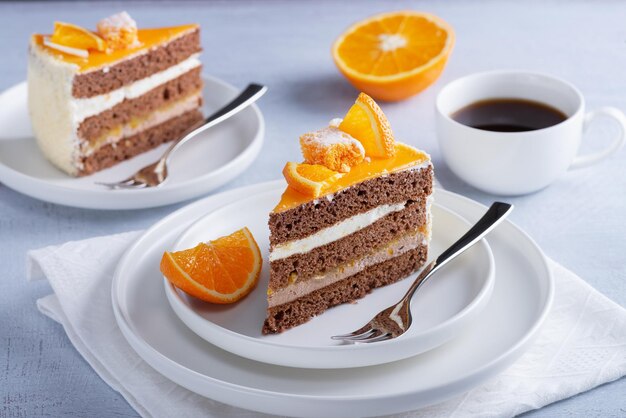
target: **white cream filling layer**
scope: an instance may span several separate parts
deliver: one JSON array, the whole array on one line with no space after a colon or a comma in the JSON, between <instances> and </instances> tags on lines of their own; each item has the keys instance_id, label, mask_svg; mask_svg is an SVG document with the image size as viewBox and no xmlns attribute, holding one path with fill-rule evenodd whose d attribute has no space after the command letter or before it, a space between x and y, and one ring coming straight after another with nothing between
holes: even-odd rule
<instances>
[{"instance_id":1,"label":"white cream filling layer","mask_svg":"<svg viewBox=\"0 0 626 418\"><path fill-rule=\"evenodd\" d=\"M351 234L372 224L378 220L391 213L403 210L407 202L388 205L382 205L364 213L359 214L346 219L304 238L279 244L272 248L269 257L269 261L276 261L294 255L308 252L315 248L328 244Z\"/></svg>"},{"instance_id":2,"label":"white cream filling layer","mask_svg":"<svg viewBox=\"0 0 626 418\"><path fill-rule=\"evenodd\" d=\"M332 284L351 276L366 268L383 262L400 255L408 251L415 249L421 245L428 245L429 230L425 235L420 232L404 236L387 246L348 265L342 266L324 274L301 282L296 282L274 292L268 296L268 303L269 307L277 306L286 303L290 302L304 295Z\"/></svg>"},{"instance_id":3,"label":"white cream filling layer","mask_svg":"<svg viewBox=\"0 0 626 418\"><path fill-rule=\"evenodd\" d=\"M198 54L194 54L185 60L162 71L118 89L105 94L87 98L72 98L70 105L73 111L73 122L77 125L87 118L98 114L124 101L136 98L144 94L158 86L172 80L201 65L201 63L198 58Z\"/></svg>"}]
</instances>

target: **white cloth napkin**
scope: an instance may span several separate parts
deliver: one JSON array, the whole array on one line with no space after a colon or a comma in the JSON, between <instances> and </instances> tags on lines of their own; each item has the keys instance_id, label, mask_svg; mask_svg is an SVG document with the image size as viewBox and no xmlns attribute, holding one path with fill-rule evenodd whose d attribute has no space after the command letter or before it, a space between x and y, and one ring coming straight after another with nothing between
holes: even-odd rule
<instances>
[{"instance_id":1,"label":"white cloth napkin","mask_svg":"<svg viewBox=\"0 0 626 418\"><path fill-rule=\"evenodd\" d=\"M225 405L199 396L173 383L148 366L130 347L116 325L110 299L112 277L117 263L128 246L139 236L139 231L94 238L31 251L28 255L28 280L48 279L54 293L36 301L40 311L62 325L73 344L105 382L121 394L140 415L147 417L256 417L260 414ZM626 310L598 292L577 276L555 262L550 261L556 282L554 306L532 347L511 367L485 384L459 397L437 405L398 415L402 417L457 417L512 416L574 395L626 375Z\"/></svg>"}]
</instances>

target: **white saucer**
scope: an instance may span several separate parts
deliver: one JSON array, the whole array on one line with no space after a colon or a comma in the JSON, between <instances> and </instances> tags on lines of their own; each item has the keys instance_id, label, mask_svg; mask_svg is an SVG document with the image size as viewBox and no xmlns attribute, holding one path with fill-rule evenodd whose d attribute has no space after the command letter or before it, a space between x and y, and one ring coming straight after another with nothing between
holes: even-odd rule
<instances>
[{"instance_id":1,"label":"white saucer","mask_svg":"<svg viewBox=\"0 0 626 418\"><path fill-rule=\"evenodd\" d=\"M264 133L264 120L256 104L227 121L199 135L197 139L186 145L173 156L170 168L170 178L159 188L128 190L109 190L95 182L112 182L126 178L142 167L158 159L168 145L164 145L88 177L76 178L69 176L52 166L39 151L31 130L27 107L27 86L24 81L0 94L0 181L14 190L38 199L64 205L96 209L132 209L154 207L179 202L205 194L233 179L240 174L254 161L261 149ZM219 79L204 76L204 114L208 114L224 105L238 94L239 90Z\"/></svg>"},{"instance_id":2,"label":"white saucer","mask_svg":"<svg viewBox=\"0 0 626 418\"><path fill-rule=\"evenodd\" d=\"M522 230L506 220L488 236L496 265L496 278L492 297L478 319L453 341L423 354L389 364L349 369L317 370L282 367L254 361L234 355L203 340L182 323L171 309L165 295L159 265L163 251L172 247L178 236L196 220L219 207L251 195L274 189L279 182L271 182L230 191L206 198L182 208L151 227L129 250L118 266L112 286L112 302L118 325L130 344L147 363L168 378L194 392L228 404L261 412L295 416L372 416L403 412L439 402L468 391L509 366L525 352L551 307L554 290L553 280L544 255L534 242ZM472 222L477 221L486 209L483 205L449 192L437 190L435 194L436 201Z\"/></svg>"},{"instance_id":3,"label":"white saucer","mask_svg":"<svg viewBox=\"0 0 626 418\"><path fill-rule=\"evenodd\" d=\"M419 354L441 345L462 332L479 314L489 301L494 285L495 270L493 256L486 241L482 241L455 260L422 288L412 304L414 323L406 334L399 338L374 344L345 344L329 339L333 335L341 334L358 329L376 314L402 298L417 274L395 284L374 290L371 294L354 304L346 304L333 308L303 325L277 335L262 335L261 330L267 307L266 289L269 279L269 240L268 215L279 200L284 188L279 186L269 192L259 193L226 205L204 216L183 233L171 249L176 251L194 247L199 243L220 237L246 226L250 229L259 245L264 261L263 269L257 288L242 301L229 305L219 305L203 302L177 289L164 278L165 292L174 311L187 326L207 341L230 352L250 359L283 366L306 368L348 368L388 363ZM432 207L433 215L433 235L430 247L430 259L444 251L470 228L468 222L435 203Z\"/></svg>"}]
</instances>

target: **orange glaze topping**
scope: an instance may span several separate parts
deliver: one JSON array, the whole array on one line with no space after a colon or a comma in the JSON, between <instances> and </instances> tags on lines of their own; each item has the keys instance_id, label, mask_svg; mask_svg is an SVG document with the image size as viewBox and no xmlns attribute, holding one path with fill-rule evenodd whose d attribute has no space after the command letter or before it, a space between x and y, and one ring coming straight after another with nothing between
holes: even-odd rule
<instances>
[{"instance_id":1,"label":"orange glaze topping","mask_svg":"<svg viewBox=\"0 0 626 418\"><path fill-rule=\"evenodd\" d=\"M381 174L396 172L414 166L422 164L430 160L430 157L424 152L403 143L395 142L396 151L395 156L388 158L375 158L367 159L355 166L347 173L339 179L331 184L321 197L335 193L341 190L362 182L383 175ZM280 201L273 211L275 213L284 211L298 206L312 200L310 196L306 196L288 186L282 196Z\"/></svg>"},{"instance_id":2,"label":"orange glaze topping","mask_svg":"<svg viewBox=\"0 0 626 418\"><path fill-rule=\"evenodd\" d=\"M138 39L140 43L138 47L107 52L90 50L88 58L84 58L64 53L55 49L47 47L43 43L44 35L37 34L33 35L34 42L48 52L64 62L75 64L79 67L79 72L85 72L112 64L138 53L143 52L193 30L199 27L197 24L192 24L166 28L144 29L138 29Z\"/></svg>"}]
</instances>

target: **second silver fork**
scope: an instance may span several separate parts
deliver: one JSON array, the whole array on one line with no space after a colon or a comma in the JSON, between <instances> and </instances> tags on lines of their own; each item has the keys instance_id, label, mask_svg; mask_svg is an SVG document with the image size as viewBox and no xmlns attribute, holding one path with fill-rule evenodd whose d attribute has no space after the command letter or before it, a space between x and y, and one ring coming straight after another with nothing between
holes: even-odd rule
<instances>
[{"instance_id":1,"label":"second silver fork","mask_svg":"<svg viewBox=\"0 0 626 418\"><path fill-rule=\"evenodd\" d=\"M510 204L499 202L495 202L472 228L433 261L425 267L399 302L385 309L372 318L366 325L351 333L331 337L332 339L358 343L369 343L393 339L405 333L411 325L412 319L410 308L411 299L417 290L436 272L446 264L469 248L485 236L507 217L514 207Z\"/></svg>"},{"instance_id":2,"label":"second silver fork","mask_svg":"<svg viewBox=\"0 0 626 418\"><path fill-rule=\"evenodd\" d=\"M105 183L99 182L96 183L114 189L134 189L154 187L161 185L168 178L168 172L167 165L171 155L185 143L195 137L200 133L220 123L241 111L253 103L267 91L267 87L259 84L249 84L247 88L234 99L226 105L193 127L188 133L178 140L172 143L159 160L149 165L144 167L126 179L112 183Z\"/></svg>"}]
</instances>

